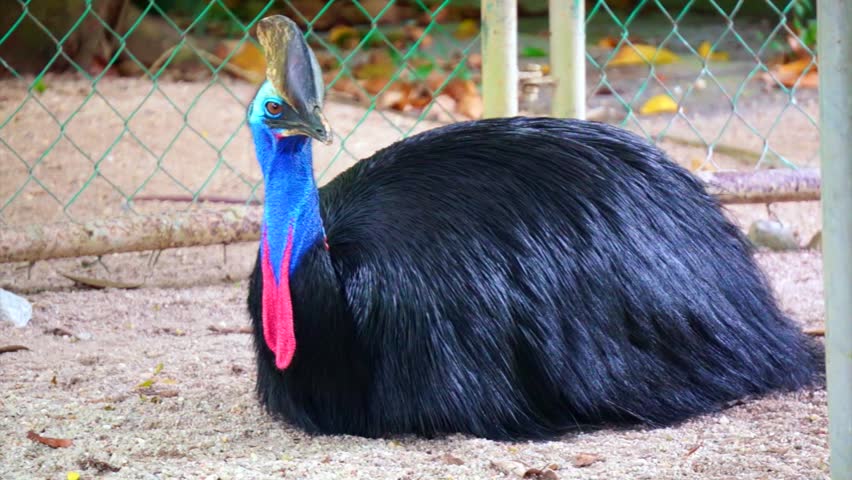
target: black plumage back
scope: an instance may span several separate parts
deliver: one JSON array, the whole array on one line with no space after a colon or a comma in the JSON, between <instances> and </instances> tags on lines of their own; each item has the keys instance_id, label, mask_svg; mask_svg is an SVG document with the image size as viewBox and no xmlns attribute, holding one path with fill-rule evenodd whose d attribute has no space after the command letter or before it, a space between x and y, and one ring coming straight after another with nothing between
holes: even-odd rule
<instances>
[{"instance_id":1,"label":"black plumage back","mask_svg":"<svg viewBox=\"0 0 852 480\"><path fill-rule=\"evenodd\" d=\"M290 368L278 372L261 335L260 270L253 273L249 298L258 354L258 394L268 410L309 431L374 436L410 433L425 435L459 432L496 439L545 438L578 428L625 423L668 425L718 408L746 396L807 386L816 378L820 351L777 307L767 283L752 259L747 242L696 179L638 136L604 124L567 120L518 118L460 123L436 129L396 143L344 172L320 191L330 251L317 244L291 278L297 350Z\"/></svg>"}]
</instances>

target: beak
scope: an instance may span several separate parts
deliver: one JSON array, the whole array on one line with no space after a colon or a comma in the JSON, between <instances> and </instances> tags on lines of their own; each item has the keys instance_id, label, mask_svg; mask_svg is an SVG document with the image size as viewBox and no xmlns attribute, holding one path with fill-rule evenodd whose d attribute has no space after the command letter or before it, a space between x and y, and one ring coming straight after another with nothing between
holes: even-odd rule
<instances>
[{"instance_id":1,"label":"beak","mask_svg":"<svg viewBox=\"0 0 852 480\"><path fill-rule=\"evenodd\" d=\"M333 138L331 129L327 120L319 107L315 107L313 114L311 131L308 135L326 145L332 144Z\"/></svg>"},{"instance_id":2,"label":"beak","mask_svg":"<svg viewBox=\"0 0 852 480\"><path fill-rule=\"evenodd\" d=\"M282 118L280 127L282 136L289 132L305 134L328 145L332 142L332 133L328 122L322 112L324 89L321 70L314 54L305 40L302 32L293 20L281 15L273 15L260 20L257 25L257 36L264 50L267 65L266 76L276 93L292 108L294 115L288 118Z\"/></svg>"}]
</instances>

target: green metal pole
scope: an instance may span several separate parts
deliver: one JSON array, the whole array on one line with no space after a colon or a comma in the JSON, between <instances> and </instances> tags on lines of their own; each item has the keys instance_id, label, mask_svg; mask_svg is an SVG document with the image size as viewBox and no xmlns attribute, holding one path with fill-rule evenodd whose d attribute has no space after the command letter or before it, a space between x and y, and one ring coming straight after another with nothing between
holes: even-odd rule
<instances>
[{"instance_id":1,"label":"green metal pole","mask_svg":"<svg viewBox=\"0 0 852 480\"><path fill-rule=\"evenodd\" d=\"M551 75L557 81L552 106L552 116L585 119L586 64L585 57L585 0L550 0L549 6L550 53Z\"/></svg>"},{"instance_id":2,"label":"green metal pole","mask_svg":"<svg viewBox=\"0 0 852 480\"><path fill-rule=\"evenodd\" d=\"M482 23L481 29L482 53L482 76L484 111L483 116L487 118L513 116L518 114L518 84L519 80L518 67L517 34L517 0L483 0L481 9Z\"/></svg>"},{"instance_id":3,"label":"green metal pole","mask_svg":"<svg viewBox=\"0 0 852 480\"><path fill-rule=\"evenodd\" d=\"M818 0L818 31L820 118L822 186L823 254L826 312L826 350L831 480L852 480L852 27L852 3L848 0Z\"/></svg>"}]
</instances>

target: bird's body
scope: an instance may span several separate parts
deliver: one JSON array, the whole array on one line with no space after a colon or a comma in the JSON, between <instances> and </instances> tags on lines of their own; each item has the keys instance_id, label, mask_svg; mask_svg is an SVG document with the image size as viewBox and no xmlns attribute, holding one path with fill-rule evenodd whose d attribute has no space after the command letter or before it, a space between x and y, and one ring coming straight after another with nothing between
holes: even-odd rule
<instances>
[{"instance_id":1,"label":"bird's body","mask_svg":"<svg viewBox=\"0 0 852 480\"><path fill-rule=\"evenodd\" d=\"M370 435L465 433L494 439L545 438L578 428L627 423L666 425L714 410L746 396L807 386L817 373L819 351L778 308L743 236L693 177L644 140L621 129L593 122L531 118L493 119L444 126L398 142L361 161L318 191L313 176L311 138L328 142L331 132L322 113L321 71L296 24L284 16L260 20L257 31L267 57L268 77L249 108L248 120L265 183L264 213L258 261L250 282L248 301L257 352L257 393L267 410L310 432Z\"/></svg>"},{"instance_id":2,"label":"bird's body","mask_svg":"<svg viewBox=\"0 0 852 480\"><path fill-rule=\"evenodd\" d=\"M638 137L616 128L590 122L515 118L463 123L436 129L397 143L356 164L320 190L320 204L329 250L319 236L289 277L297 349L290 365L281 372L263 338L260 262L253 275L249 301L257 335L259 395L267 408L308 431L363 435L465 433L492 438L546 437L579 427L609 423L640 422L663 425L713 410L743 396L804 386L813 379L814 354L796 327L779 311L738 229L726 220L717 205L696 180Z\"/></svg>"}]
</instances>

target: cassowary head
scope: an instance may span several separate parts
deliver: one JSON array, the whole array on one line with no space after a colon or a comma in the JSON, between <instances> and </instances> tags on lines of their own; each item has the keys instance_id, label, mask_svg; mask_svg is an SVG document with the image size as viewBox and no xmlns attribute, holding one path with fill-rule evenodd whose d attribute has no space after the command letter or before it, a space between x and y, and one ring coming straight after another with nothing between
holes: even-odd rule
<instances>
[{"instance_id":1,"label":"cassowary head","mask_svg":"<svg viewBox=\"0 0 852 480\"><path fill-rule=\"evenodd\" d=\"M322 112L324 89L320 67L315 56L307 44L299 27L289 18L280 15L276 15L259 20L257 27L257 35L265 54L267 66L267 79L258 91L248 110L248 122L256 141L261 140L271 146L286 137L308 136L327 144L331 143L331 130Z\"/></svg>"}]
</instances>

